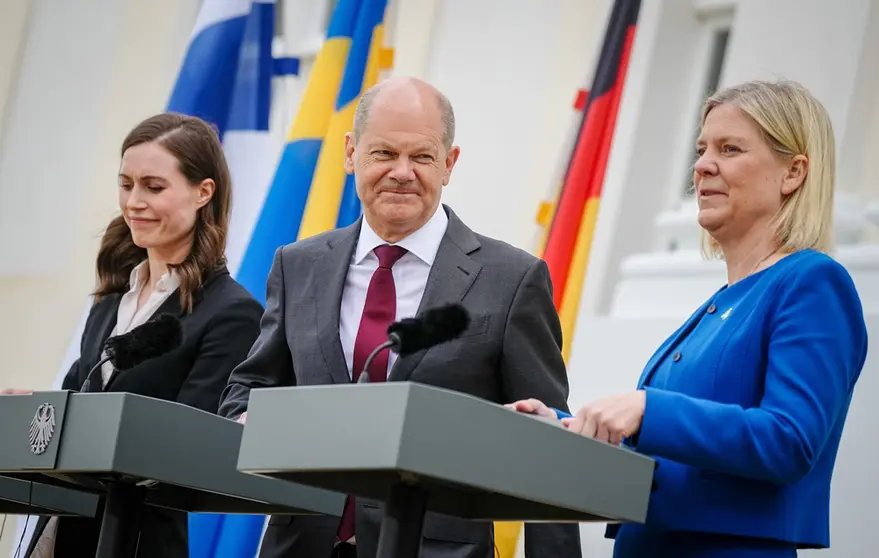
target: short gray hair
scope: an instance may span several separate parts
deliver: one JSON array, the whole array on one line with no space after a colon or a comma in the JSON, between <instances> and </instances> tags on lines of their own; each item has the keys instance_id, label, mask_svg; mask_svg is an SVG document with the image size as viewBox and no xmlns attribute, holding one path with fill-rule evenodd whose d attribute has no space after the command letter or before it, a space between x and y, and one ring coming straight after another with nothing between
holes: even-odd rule
<instances>
[{"instance_id":1,"label":"short gray hair","mask_svg":"<svg viewBox=\"0 0 879 558\"><path fill-rule=\"evenodd\" d=\"M354 115L353 132L353 138L356 145L366 127L373 102L381 90L384 82L381 82L368 89L362 94ZM446 151L450 150L454 142L455 132L455 117L452 105L448 98L443 94L437 90L433 89L440 112L443 126L443 131L442 142Z\"/></svg>"}]
</instances>

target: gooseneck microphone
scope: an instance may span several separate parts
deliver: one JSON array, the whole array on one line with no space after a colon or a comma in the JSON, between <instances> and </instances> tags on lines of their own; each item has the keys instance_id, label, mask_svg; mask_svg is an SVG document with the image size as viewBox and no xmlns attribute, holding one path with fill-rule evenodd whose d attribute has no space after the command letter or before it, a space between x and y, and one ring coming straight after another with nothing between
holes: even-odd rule
<instances>
[{"instance_id":1,"label":"gooseneck microphone","mask_svg":"<svg viewBox=\"0 0 879 558\"><path fill-rule=\"evenodd\" d=\"M369 383L368 371L373 359L383 350L389 349L402 357L457 338L468 326L470 322L469 314L461 304L450 304L427 310L420 316L404 319L393 323L387 328L388 340L374 349L367 359L359 375L357 383Z\"/></svg>"},{"instance_id":2,"label":"gooseneck microphone","mask_svg":"<svg viewBox=\"0 0 879 558\"><path fill-rule=\"evenodd\" d=\"M364 366L359 375L357 383L369 383L368 373L369 367L376 356L382 351L388 349L397 352L395 349L399 347L401 341L399 337L396 333L389 333L389 339L385 342L375 348L370 354L366 360Z\"/></svg>"},{"instance_id":3,"label":"gooseneck microphone","mask_svg":"<svg viewBox=\"0 0 879 558\"><path fill-rule=\"evenodd\" d=\"M168 353L180 346L183 340L183 332L182 325L177 318L169 314L164 314L152 319L124 334L108 338L104 344L103 350L106 354L89 372L80 391L88 391L94 374L105 363L109 361L115 369L121 371L131 369L145 361Z\"/></svg>"}]
</instances>

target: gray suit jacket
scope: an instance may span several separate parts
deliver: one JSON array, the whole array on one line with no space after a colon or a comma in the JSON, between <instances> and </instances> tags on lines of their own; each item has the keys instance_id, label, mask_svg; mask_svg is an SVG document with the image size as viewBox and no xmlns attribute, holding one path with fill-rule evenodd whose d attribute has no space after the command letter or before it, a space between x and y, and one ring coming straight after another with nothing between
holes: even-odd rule
<instances>
[{"instance_id":1,"label":"gray suit jacket","mask_svg":"<svg viewBox=\"0 0 879 558\"><path fill-rule=\"evenodd\" d=\"M551 281L546 263L512 246L474 233L445 205L449 223L429 276L419 311L447 303L462 303L471 315L471 324L457 340L396 360L388 381L412 381L457 390L500 404L533 397L559 409L567 410L568 383L561 351L562 335L559 319L553 304ZM342 291L360 228L360 220L355 225L324 233L278 249L267 284L267 303L260 334L247 359L232 372L219 409L220 414L233 419L246 410L250 389L294 385L318 385L351 382L338 333ZM338 521L331 518L272 517L259 555L264 558L329 558ZM490 558L494 556L491 524L428 513L423 530L422 556L426 558ZM577 558L581 556L578 525L526 524L525 539L527 558ZM356 530L358 557L374 558L382 513L379 503L358 500Z\"/></svg>"}]
</instances>

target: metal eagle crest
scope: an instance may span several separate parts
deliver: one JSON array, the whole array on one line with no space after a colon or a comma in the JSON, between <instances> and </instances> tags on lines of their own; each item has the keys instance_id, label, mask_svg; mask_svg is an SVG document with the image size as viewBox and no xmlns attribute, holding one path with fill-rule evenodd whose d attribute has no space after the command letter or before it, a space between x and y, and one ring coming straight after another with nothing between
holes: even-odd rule
<instances>
[{"instance_id":1,"label":"metal eagle crest","mask_svg":"<svg viewBox=\"0 0 879 558\"><path fill-rule=\"evenodd\" d=\"M55 411L55 407L48 403L43 403L38 407L30 425L29 438L31 450L35 455L40 455L44 453L48 447L52 439L56 423Z\"/></svg>"}]
</instances>

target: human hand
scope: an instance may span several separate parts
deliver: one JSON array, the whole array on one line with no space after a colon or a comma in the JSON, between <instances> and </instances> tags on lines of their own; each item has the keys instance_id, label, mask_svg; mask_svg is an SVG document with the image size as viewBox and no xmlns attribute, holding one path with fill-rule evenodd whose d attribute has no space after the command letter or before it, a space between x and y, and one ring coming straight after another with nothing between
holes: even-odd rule
<instances>
[{"instance_id":1,"label":"human hand","mask_svg":"<svg viewBox=\"0 0 879 558\"><path fill-rule=\"evenodd\" d=\"M0 395L24 395L33 393L32 389L8 388L2 388L0 391Z\"/></svg>"},{"instance_id":2,"label":"human hand","mask_svg":"<svg viewBox=\"0 0 879 558\"><path fill-rule=\"evenodd\" d=\"M236 420L236 422L243 424L247 423L246 422L247 411L244 411Z\"/></svg>"},{"instance_id":3,"label":"human hand","mask_svg":"<svg viewBox=\"0 0 879 558\"><path fill-rule=\"evenodd\" d=\"M574 417L562 419L563 425L573 432L616 445L620 444L622 440L635 434L640 430L646 404L646 393L643 389L636 391L596 401L581 408Z\"/></svg>"},{"instance_id":4,"label":"human hand","mask_svg":"<svg viewBox=\"0 0 879 558\"><path fill-rule=\"evenodd\" d=\"M513 403L504 405L505 407L521 413L538 415L539 416L556 419L556 413L542 402L536 399L527 399L525 400L520 400Z\"/></svg>"}]
</instances>

